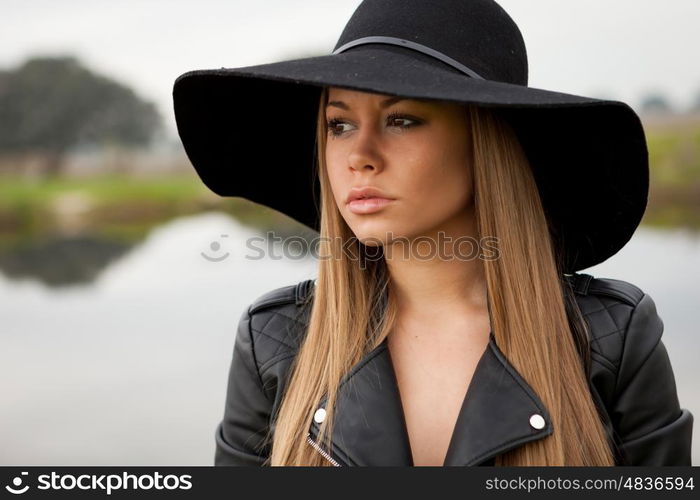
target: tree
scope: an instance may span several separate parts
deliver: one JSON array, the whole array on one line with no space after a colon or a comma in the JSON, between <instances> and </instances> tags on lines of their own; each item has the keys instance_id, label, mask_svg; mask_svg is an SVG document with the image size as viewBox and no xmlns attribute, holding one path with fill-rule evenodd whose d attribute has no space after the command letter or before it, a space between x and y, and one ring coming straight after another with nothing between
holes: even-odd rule
<instances>
[{"instance_id":1,"label":"tree","mask_svg":"<svg viewBox=\"0 0 700 500\"><path fill-rule=\"evenodd\" d=\"M0 71L0 151L13 153L36 152L45 154L47 159L46 172L55 175L61 171L65 154L76 146L110 143L131 146L149 145L154 135L162 126L162 120L154 105L141 99L129 88L117 82L97 74L84 67L73 57L34 57L13 71Z\"/></svg>"}]
</instances>

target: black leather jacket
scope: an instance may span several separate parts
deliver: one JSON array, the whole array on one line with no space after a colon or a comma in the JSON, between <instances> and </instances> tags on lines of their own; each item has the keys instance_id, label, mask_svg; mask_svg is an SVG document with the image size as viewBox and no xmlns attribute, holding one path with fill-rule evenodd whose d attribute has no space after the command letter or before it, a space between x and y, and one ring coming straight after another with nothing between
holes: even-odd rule
<instances>
[{"instance_id":1,"label":"black leather jacket","mask_svg":"<svg viewBox=\"0 0 700 500\"><path fill-rule=\"evenodd\" d=\"M661 337L663 325L651 297L633 284L616 279L594 278L586 273L567 277L575 288L575 296L591 332L590 389L599 408L610 440L616 444L616 465L691 465L692 414L679 406L673 372ZM276 412L280 405L290 365L303 337L310 307L305 298L313 291L314 279L271 290L254 301L240 319L234 345L223 419L216 429L215 465L262 465L270 453L270 444L262 442L269 428L273 429ZM315 441L323 410L309 420L307 442L337 466L412 465L412 457L397 384L385 340L352 368L343 379L338 397L331 450L326 450ZM495 456L531 441L544 438L553 432L547 408L500 351L492 334L489 344L477 366L459 414L444 465L493 465Z\"/></svg>"}]
</instances>

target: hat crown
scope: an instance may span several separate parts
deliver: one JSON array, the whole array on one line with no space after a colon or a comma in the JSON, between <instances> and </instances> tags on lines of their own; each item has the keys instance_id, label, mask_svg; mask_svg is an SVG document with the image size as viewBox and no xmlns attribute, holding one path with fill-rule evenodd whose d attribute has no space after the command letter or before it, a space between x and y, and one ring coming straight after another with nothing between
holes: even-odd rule
<instances>
[{"instance_id":1,"label":"hat crown","mask_svg":"<svg viewBox=\"0 0 700 500\"><path fill-rule=\"evenodd\" d=\"M528 79L528 66L526 48L519 28L502 7L492 0L364 0L357 8L346 25L334 49L360 38L374 36L394 37L423 45L442 53L474 71L485 79L527 86ZM386 46L387 50L411 50L407 48ZM347 50L361 50L368 46L358 45ZM415 53L416 57L429 57L422 54Z\"/></svg>"}]
</instances>

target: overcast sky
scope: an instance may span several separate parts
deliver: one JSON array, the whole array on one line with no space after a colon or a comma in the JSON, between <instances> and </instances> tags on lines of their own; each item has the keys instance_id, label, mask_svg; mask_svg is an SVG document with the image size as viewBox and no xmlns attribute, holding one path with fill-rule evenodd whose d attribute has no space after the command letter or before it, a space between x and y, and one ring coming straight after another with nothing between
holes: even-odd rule
<instances>
[{"instance_id":1,"label":"overcast sky","mask_svg":"<svg viewBox=\"0 0 700 500\"><path fill-rule=\"evenodd\" d=\"M11 68L31 55L74 54L92 69L132 86L140 95L157 103L172 134L175 129L171 97L172 85L177 76L189 70L254 65L316 53L330 53L344 26L360 0L71 0L0 0L0 67ZM678 110L686 109L700 95L700 28L700 0L580 0L576 2L557 0L499 0L519 26L525 40L529 62L529 86L570 93L625 101L637 109L642 98L650 92L662 92Z\"/></svg>"}]
</instances>

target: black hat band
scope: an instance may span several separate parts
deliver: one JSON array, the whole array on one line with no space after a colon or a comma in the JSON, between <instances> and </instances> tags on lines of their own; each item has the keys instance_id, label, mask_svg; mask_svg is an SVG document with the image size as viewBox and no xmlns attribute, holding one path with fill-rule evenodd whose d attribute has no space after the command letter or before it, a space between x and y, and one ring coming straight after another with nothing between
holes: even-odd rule
<instances>
[{"instance_id":1,"label":"black hat band","mask_svg":"<svg viewBox=\"0 0 700 500\"><path fill-rule=\"evenodd\" d=\"M365 44L384 44L395 45L410 49L428 55L441 61L447 64L472 78L479 79L485 79L471 69L450 57L436 50L424 45L411 41L394 37L378 36L368 36L348 42L332 52L333 56L355 46Z\"/></svg>"}]
</instances>

